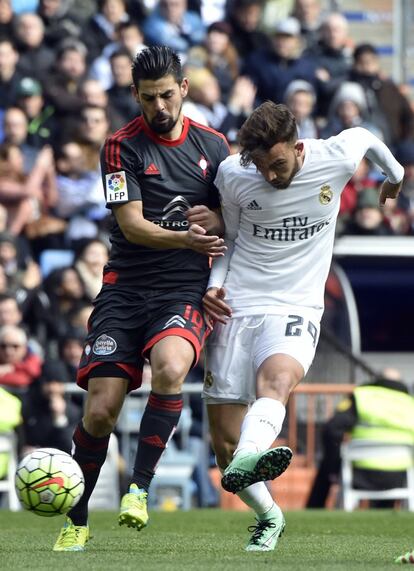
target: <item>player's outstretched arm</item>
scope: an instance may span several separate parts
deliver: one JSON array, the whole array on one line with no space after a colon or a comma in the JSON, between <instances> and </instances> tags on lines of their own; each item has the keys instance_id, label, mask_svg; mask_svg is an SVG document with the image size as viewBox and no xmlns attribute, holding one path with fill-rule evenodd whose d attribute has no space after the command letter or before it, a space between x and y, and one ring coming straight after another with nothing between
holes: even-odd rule
<instances>
[{"instance_id":1,"label":"player's outstretched arm","mask_svg":"<svg viewBox=\"0 0 414 571\"><path fill-rule=\"evenodd\" d=\"M400 191L404 174L404 168L395 158L388 147L377 137L366 129L359 127L348 130L349 143L354 149L359 148L368 159L378 165L387 177L382 186L379 199L379 204L384 205L387 198L395 199L398 195Z\"/></svg>"},{"instance_id":2,"label":"player's outstretched arm","mask_svg":"<svg viewBox=\"0 0 414 571\"><path fill-rule=\"evenodd\" d=\"M191 226L189 230L184 232L165 229L143 217L142 201L133 201L113 207L114 214L122 232L127 240L133 243L156 249L191 249L208 256L213 257L222 256L226 249L223 239L215 235L206 235L206 231L201 227L196 225Z\"/></svg>"},{"instance_id":3,"label":"player's outstretched arm","mask_svg":"<svg viewBox=\"0 0 414 571\"><path fill-rule=\"evenodd\" d=\"M220 210L218 209L211 210L206 205L197 205L187 210L186 217L190 225L195 224L200 226L206 230L207 234L214 234L222 237L224 234L224 222Z\"/></svg>"},{"instance_id":4,"label":"player's outstretched arm","mask_svg":"<svg viewBox=\"0 0 414 571\"><path fill-rule=\"evenodd\" d=\"M226 324L228 319L231 317L232 313L231 307L224 301L226 292L224 288L212 287L208 289L203 298L203 304L205 312L211 320Z\"/></svg>"}]
</instances>

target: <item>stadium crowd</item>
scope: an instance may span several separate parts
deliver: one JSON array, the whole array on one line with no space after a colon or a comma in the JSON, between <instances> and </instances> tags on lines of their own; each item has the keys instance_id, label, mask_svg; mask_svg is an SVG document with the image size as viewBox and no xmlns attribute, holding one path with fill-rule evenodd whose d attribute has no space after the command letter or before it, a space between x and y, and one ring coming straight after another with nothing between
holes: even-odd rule
<instances>
[{"instance_id":1,"label":"stadium crowd","mask_svg":"<svg viewBox=\"0 0 414 571\"><path fill-rule=\"evenodd\" d=\"M377 49L371 44L354 44L345 16L329 11L323 0L215 0L44 0L20 2L0 0L0 386L19 392L23 399L24 443L34 446L54 446L68 450L68 437L81 414L81 403L64 397L61 383L74 381L93 300L100 288L102 271L109 254L110 211L106 209L100 174L99 152L107 136L141 113L131 91L131 59L145 46L165 43L180 54L190 86L183 112L195 120L225 134L233 152L237 152L237 131L254 108L266 100L286 103L296 116L300 137L325 138L358 124L375 133L390 147L407 172L399 202L379 208L377 190L384 176L364 159L344 190L337 233L359 235L412 235L414 231L414 110L402 87L385 75Z\"/></svg>"}]
</instances>

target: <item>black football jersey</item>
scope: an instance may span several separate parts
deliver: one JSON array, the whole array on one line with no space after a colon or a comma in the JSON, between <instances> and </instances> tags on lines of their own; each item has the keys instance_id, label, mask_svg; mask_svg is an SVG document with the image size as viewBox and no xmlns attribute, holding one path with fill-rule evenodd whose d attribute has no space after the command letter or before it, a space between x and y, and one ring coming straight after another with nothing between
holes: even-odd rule
<instances>
[{"instance_id":1,"label":"black football jersey","mask_svg":"<svg viewBox=\"0 0 414 571\"><path fill-rule=\"evenodd\" d=\"M219 207L218 191L213 183L219 165L229 154L227 142L223 135L186 117L180 138L172 141L163 139L154 133L141 115L108 138L101 152L101 167L107 205L110 209L114 205L136 200L142 201L144 218L172 231L185 231L189 226L184 214L189 208L196 205L207 205L210 209ZM106 281L128 284L153 289L164 289L178 288L203 292L206 286L209 270L209 258L190 249L155 249L131 243L125 238L114 216L111 232L111 255L105 270Z\"/></svg>"}]
</instances>

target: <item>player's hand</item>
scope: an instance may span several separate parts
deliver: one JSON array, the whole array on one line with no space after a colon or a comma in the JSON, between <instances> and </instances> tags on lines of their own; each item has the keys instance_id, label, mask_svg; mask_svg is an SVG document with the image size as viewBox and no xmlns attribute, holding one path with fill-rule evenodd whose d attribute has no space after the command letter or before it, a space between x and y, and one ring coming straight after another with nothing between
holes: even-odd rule
<instances>
[{"instance_id":1,"label":"player's hand","mask_svg":"<svg viewBox=\"0 0 414 571\"><path fill-rule=\"evenodd\" d=\"M393 199L397 198L401 190L402 185L402 181L398 183L392 183L386 179L382 184L380 192L379 202L381 206L384 206L387 198Z\"/></svg>"},{"instance_id":2,"label":"player's hand","mask_svg":"<svg viewBox=\"0 0 414 571\"><path fill-rule=\"evenodd\" d=\"M192 224L186 234L186 241L187 247L197 252L208 256L214 258L221 256L223 256L227 248L224 244L224 240L214 235L213 236L207 235L206 230L197 224Z\"/></svg>"},{"instance_id":3,"label":"player's hand","mask_svg":"<svg viewBox=\"0 0 414 571\"><path fill-rule=\"evenodd\" d=\"M185 215L190 225L196 224L202 227L208 233L220 234L224 232L224 226L221 215L217 212L210 210L207 206L203 205L197 205L189 209L188 209Z\"/></svg>"},{"instance_id":4,"label":"player's hand","mask_svg":"<svg viewBox=\"0 0 414 571\"><path fill-rule=\"evenodd\" d=\"M232 314L232 308L224 301L226 293L224 288L212 287L208 289L203 298L203 304L205 312L208 318L206 321L208 325L212 330L212 322L217 321L225 325Z\"/></svg>"}]
</instances>

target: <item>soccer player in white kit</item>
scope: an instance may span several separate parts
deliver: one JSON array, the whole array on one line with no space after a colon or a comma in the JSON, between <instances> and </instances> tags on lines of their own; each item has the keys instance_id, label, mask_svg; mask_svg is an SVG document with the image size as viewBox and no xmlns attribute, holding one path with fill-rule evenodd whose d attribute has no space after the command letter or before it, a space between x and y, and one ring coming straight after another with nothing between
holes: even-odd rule
<instances>
[{"instance_id":1,"label":"soccer player in white kit","mask_svg":"<svg viewBox=\"0 0 414 571\"><path fill-rule=\"evenodd\" d=\"M285 407L290 393L306 374L313 360L318 340L324 301L324 288L331 261L341 192L364 156L378 165L387 176L379 193L379 204L398 196L404 173L403 168L379 139L363 128L352 128L326 140L298 140L295 118L286 106L268 101L256 108L239 132L240 154L230 156L221 163L215 181L220 193L226 231L225 238L228 249L225 256L214 260L204 304L206 313L216 324L207 345L205 382L203 394L207 404L212 442L220 469L224 471L222 482L224 488L237 494L256 514L257 524L250 529L252 536L246 548L249 552L273 550L285 526L283 514L263 482L281 475L290 462L291 452L287 447L269 448L280 433L285 415Z\"/></svg>"}]
</instances>

